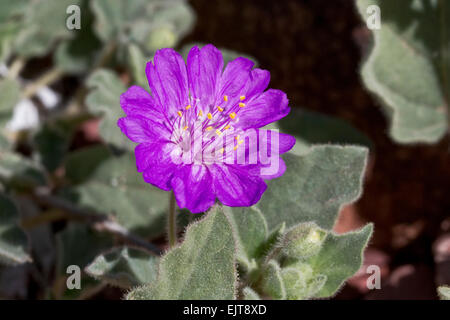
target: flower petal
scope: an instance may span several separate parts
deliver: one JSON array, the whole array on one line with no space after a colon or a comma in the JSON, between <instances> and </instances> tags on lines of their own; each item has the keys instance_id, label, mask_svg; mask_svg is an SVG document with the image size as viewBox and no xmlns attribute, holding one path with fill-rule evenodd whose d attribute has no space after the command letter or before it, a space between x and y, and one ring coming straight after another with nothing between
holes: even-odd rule
<instances>
[{"instance_id":1,"label":"flower petal","mask_svg":"<svg viewBox=\"0 0 450 320\"><path fill-rule=\"evenodd\" d=\"M215 202L215 197L212 187L211 189L212 181L211 172L203 165L194 164L192 165L187 165L182 167L177 171L172 179L171 183L179 208L186 208L193 213L203 212L209 209Z\"/></svg>"},{"instance_id":2,"label":"flower petal","mask_svg":"<svg viewBox=\"0 0 450 320\"><path fill-rule=\"evenodd\" d=\"M251 71L249 80L247 83L247 87L245 90L245 95L247 99L251 99L253 97L257 96L264 91L267 87L270 81L270 72L266 70L256 68Z\"/></svg>"},{"instance_id":3,"label":"flower petal","mask_svg":"<svg viewBox=\"0 0 450 320\"><path fill-rule=\"evenodd\" d=\"M144 89L138 86L131 86L127 91L120 96L120 103L123 110L127 115L132 116L139 115L153 120L157 122L161 122L165 120L162 110L157 106L153 97Z\"/></svg>"},{"instance_id":4,"label":"flower petal","mask_svg":"<svg viewBox=\"0 0 450 320\"><path fill-rule=\"evenodd\" d=\"M221 165L214 165L212 169L214 180L214 188L219 201L224 205L233 207L242 206L249 206L253 205L259 201L267 186L263 179L258 176L252 175L249 171L245 169L245 166Z\"/></svg>"},{"instance_id":5,"label":"flower petal","mask_svg":"<svg viewBox=\"0 0 450 320\"><path fill-rule=\"evenodd\" d=\"M117 124L125 135L131 140L135 142L154 142L164 140L170 140L170 133L168 129L161 123L156 122L148 119L142 116L136 116L129 116L119 119Z\"/></svg>"},{"instance_id":6,"label":"flower petal","mask_svg":"<svg viewBox=\"0 0 450 320\"><path fill-rule=\"evenodd\" d=\"M143 172L143 177L146 182L167 191L171 189L171 185L170 182L178 166L172 162L171 155L175 145L171 143L140 143L135 149L136 165L139 172Z\"/></svg>"},{"instance_id":7,"label":"flower petal","mask_svg":"<svg viewBox=\"0 0 450 320\"><path fill-rule=\"evenodd\" d=\"M250 72L254 64L251 60L241 57L239 57L228 63L221 77L216 96L216 104L220 104L223 103L223 96L227 95L229 99L228 103L221 104L226 108L228 106L235 105L239 100L240 95L242 95L247 84L250 78Z\"/></svg>"},{"instance_id":8,"label":"flower petal","mask_svg":"<svg viewBox=\"0 0 450 320\"><path fill-rule=\"evenodd\" d=\"M179 109L188 105L188 84L186 66L182 57L175 50L168 48L157 50L153 60L153 62L147 62L146 72L150 87L156 101L160 104L167 114L172 115L176 113Z\"/></svg>"},{"instance_id":9,"label":"flower petal","mask_svg":"<svg viewBox=\"0 0 450 320\"><path fill-rule=\"evenodd\" d=\"M235 126L242 129L253 128L259 128L285 117L290 112L290 108L288 105L288 100L286 94L279 90L273 89L269 89L245 105L246 106L238 113L239 121Z\"/></svg>"},{"instance_id":10,"label":"flower petal","mask_svg":"<svg viewBox=\"0 0 450 320\"><path fill-rule=\"evenodd\" d=\"M187 67L190 91L192 97L200 99L202 106L208 106L215 103L215 95L222 71L223 67L223 60L221 52L212 45L209 44L200 49L195 45L190 51L187 58Z\"/></svg>"}]
</instances>

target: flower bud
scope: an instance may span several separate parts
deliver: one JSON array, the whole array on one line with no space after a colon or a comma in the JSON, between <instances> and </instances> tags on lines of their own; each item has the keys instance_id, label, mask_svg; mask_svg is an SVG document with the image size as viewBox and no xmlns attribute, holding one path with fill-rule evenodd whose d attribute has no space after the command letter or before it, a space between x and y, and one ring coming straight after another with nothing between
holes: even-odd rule
<instances>
[{"instance_id":1,"label":"flower bud","mask_svg":"<svg viewBox=\"0 0 450 320\"><path fill-rule=\"evenodd\" d=\"M303 223L294 227L287 232L284 239L284 244L283 251L285 255L289 258L302 260L310 257L315 255L319 252L322 245L327 235L327 232L319 227L314 223Z\"/></svg>"}]
</instances>

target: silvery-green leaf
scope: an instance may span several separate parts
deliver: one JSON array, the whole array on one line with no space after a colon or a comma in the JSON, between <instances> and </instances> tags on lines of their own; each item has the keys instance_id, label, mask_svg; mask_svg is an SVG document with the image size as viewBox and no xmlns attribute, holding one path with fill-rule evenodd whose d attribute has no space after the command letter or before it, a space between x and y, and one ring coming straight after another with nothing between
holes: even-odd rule
<instances>
[{"instance_id":1,"label":"silvery-green leaf","mask_svg":"<svg viewBox=\"0 0 450 320\"><path fill-rule=\"evenodd\" d=\"M2 194L0 194L0 260L1 264L14 265L30 262L32 258L27 254L28 241L27 237L23 230L19 226L19 215L16 206L9 198Z\"/></svg>"},{"instance_id":2,"label":"silvery-green leaf","mask_svg":"<svg viewBox=\"0 0 450 320\"><path fill-rule=\"evenodd\" d=\"M362 76L365 84L381 101L391 121L390 134L395 141L402 143L413 143L417 142L432 143L436 142L447 132L448 116L448 92L450 92L450 57L449 53L450 37L448 26L450 19L450 6L447 1L416 0L412 1L370 0L358 0L357 5L364 21L368 20L373 13L367 12L367 8L372 5L377 5L381 10L381 30L373 30L374 40L374 46L362 69Z\"/></svg>"},{"instance_id":3,"label":"silvery-green leaf","mask_svg":"<svg viewBox=\"0 0 450 320\"><path fill-rule=\"evenodd\" d=\"M115 248L96 257L94 261L89 264L85 269L88 274L93 277L119 287L125 288L129 288L134 286L141 285L155 281L157 275L159 258L147 252L140 249L128 247L122 247L120 248Z\"/></svg>"},{"instance_id":4,"label":"silvery-green leaf","mask_svg":"<svg viewBox=\"0 0 450 320\"><path fill-rule=\"evenodd\" d=\"M0 130L3 131L6 123L11 118L14 107L19 102L21 91L20 85L17 80L7 78L0 80L0 91L1 95L0 104L0 126L1 126Z\"/></svg>"},{"instance_id":5,"label":"silvery-green leaf","mask_svg":"<svg viewBox=\"0 0 450 320\"><path fill-rule=\"evenodd\" d=\"M71 154L66 158L66 166L67 178L78 184L66 190L65 195L80 206L101 213L111 215L124 227L131 231L148 237L160 235L164 230L165 215L168 207L168 193L144 182L141 173L137 173L134 155L128 153L116 157L112 156L105 147L97 146L82 149Z\"/></svg>"},{"instance_id":6,"label":"silvery-green leaf","mask_svg":"<svg viewBox=\"0 0 450 320\"><path fill-rule=\"evenodd\" d=\"M304 154L312 145L321 144L336 144L345 145L347 144L365 146L371 148L372 144L369 138L346 122L340 119L316 112L295 108L284 118L273 124L271 128L279 129L281 132L290 134L296 137L296 143L291 152L297 154Z\"/></svg>"},{"instance_id":7,"label":"silvery-green leaf","mask_svg":"<svg viewBox=\"0 0 450 320\"><path fill-rule=\"evenodd\" d=\"M251 288L249 287L245 287L243 290L244 301L245 300L261 300L261 299L257 293Z\"/></svg>"},{"instance_id":8,"label":"silvery-green leaf","mask_svg":"<svg viewBox=\"0 0 450 320\"><path fill-rule=\"evenodd\" d=\"M221 299L235 299L237 275L235 265L235 246L230 223L220 207L213 207L203 220L195 222L187 228L184 241L178 246L168 251L161 259L157 281L153 284L146 285L139 287L128 294L126 299L135 300L158 299L206 299L210 300Z\"/></svg>"},{"instance_id":9,"label":"silvery-green leaf","mask_svg":"<svg viewBox=\"0 0 450 320\"><path fill-rule=\"evenodd\" d=\"M126 88L119 78L114 72L107 70L99 70L93 74L87 81L87 85L91 90L86 99L86 103L90 112L97 116L102 116L102 117L99 127L100 134L104 141L124 149L130 150L134 150L134 145L121 131L117 125L118 118L125 116L120 105L120 95L126 91Z\"/></svg>"},{"instance_id":10,"label":"silvery-green leaf","mask_svg":"<svg viewBox=\"0 0 450 320\"><path fill-rule=\"evenodd\" d=\"M148 83L145 71L146 66L147 62L152 59L146 57L142 51L137 45L131 44L128 48L128 52L129 58L128 60L133 77L136 84L146 89L148 88Z\"/></svg>"},{"instance_id":11,"label":"silvery-green leaf","mask_svg":"<svg viewBox=\"0 0 450 320\"><path fill-rule=\"evenodd\" d=\"M273 299L278 300L282 300L286 299L286 291L284 283L281 272L281 269L278 262L274 260L270 260L264 270L262 274L261 288L265 294Z\"/></svg>"},{"instance_id":12,"label":"silvery-green leaf","mask_svg":"<svg viewBox=\"0 0 450 320\"><path fill-rule=\"evenodd\" d=\"M74 31L75 35L70 41L65 41L59 45L55 53L55 62L58 67L68 73L75 74L81 74L94 66L97 61L101 47L101 42L94 33L92 28L93 16L89 8L89 1L82 1L80 9L81 15L80 30Z\"/></svg>"},{"instance_id":13,"label":"silvery-green leaf","mask_svg":"<svg viewBox=\"0 0 450 320\"><path fill-rule=\"evenodd\" d=\"M47 179L43 170L38 164L20 154L11 152L0 152L0 183L6 184L18 188L23 188L28 189L34 186L41 186L47 184Z\"/></svg>"},{"instance_id":14,"label":"silvery-green leaf","mask_svg":"<svg viewBox=\"0 0 450 320\"><path fill-rule=\"evenodd\" d=\"M249 207L245 208L224 208L224 209L228 216L234 231L238 248L237 253L237 258L239 262L243 263L247 270L251 270L255 262L252 260L259 258L261 255L261 251L268 237L268 231L267 224L264 217L257 208Z\"/></svg>"},{"instance_id":15,"label":"silvery-green leaf","mask_svg":"<svg viewBox=\"0 0 450 320\"><path fill-rule=\"evenodd\" d=\"M330 232L325 241L320 252L309 260L308 263L316 275L326 275L326 281L315 297L328 297L333 296L346 280L357 272L361 268L363 257L363 252L371 236L374 227L370 224L360 230L339 235Z\"/></svg>"},{"instance_id":16,"label":"silvery-green leaf","mask_svg":"<svg viewBox=\"0 0 450 320\"><path fill-rule=\"evenodd\" d=\"M53 47L56 41L60 39L69 39L75 36L77 30L69 30L66 25L66 21L69 16L66 12L67 8L71 5L81 5L81 0L38 0L29 2L26 10L23 25L16 39L14 46L16 52L23 57L42 56L49 52Z\"/></svg>"},{"instance_id":17,"label":"silvery-green leaf","mask_svg":"<svg viewBox=\"0 0 450 320\"><path fill-rule=\"evenodd\" d=\"M287 169L282 177L268 181L268 187L257 206L265 216L270 230L284 222L288 228L298 223L313 221L322 228L329 229L333 226L338 213L342 205L352 202L359 197L362 185L362 178L365 167L367 155L367 149L363 147L325 145L312 147L309 151L301 156L290 154L283 156Z\"/></svg>"},{"instance_id":18,"label":"silvery-green leaf","mask_svg":"<svg viewBox=\"0 0 450 320\"><path fill-rule=\"evenodd\" d=\"M96 17L94 28L98 36L105 42L109 42L113 41L126 46L133 42L138 43L142 48L151 53L162 47L170 47L176 44L180 38L184 36L191 28L194 20L194 15L192 10L185 0L172 1L158 0L151 1L141 0L128 1L114 0L96 0L91 2L91 7Z\"/></svg>"}]
</instances>

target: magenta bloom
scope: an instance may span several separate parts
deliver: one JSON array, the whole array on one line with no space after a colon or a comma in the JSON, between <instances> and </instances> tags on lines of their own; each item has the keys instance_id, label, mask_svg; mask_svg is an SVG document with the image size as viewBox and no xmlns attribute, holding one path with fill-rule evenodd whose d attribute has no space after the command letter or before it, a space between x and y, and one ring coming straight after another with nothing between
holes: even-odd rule
<instances>
[{"instance_id":1,"label":"magenta bloom","mask_svg":"<svg viewBox=\"0 0 450 320\"><path fill-rule=\"evenodd\" d=\"M293 148L296 139L288 135L260 128L286 116L290 111L286 94L279 90L270 89L266 91L270 78L269 71L255 68L250 60L240 57L230 62L224 69L222 56L219 50L212 45L207 45L200 49L196 46L191 49L185 62L179 53L171 49L162 49L157 51L152 62L147 63L146 71L151 93L138 86L133 86L121 95L120 103L127 117L118 120L118 126L129 139L138 143L135 149L137 170L142 173L145 181L164 190L173 190L179 207L186 208L195 213L205 211L213 205L217 199L223 204L229 206L250 206L258 202L267 186L264 180L280 177L285 172L285 164L279 155Z\"/></svg>"}]
</instances>

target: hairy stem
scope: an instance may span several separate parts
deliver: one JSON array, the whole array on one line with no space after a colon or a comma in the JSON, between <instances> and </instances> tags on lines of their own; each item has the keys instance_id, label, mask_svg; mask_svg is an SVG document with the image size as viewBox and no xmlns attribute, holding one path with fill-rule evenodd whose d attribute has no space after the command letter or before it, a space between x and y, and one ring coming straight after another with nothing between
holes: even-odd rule
<instances>
[{"instance_id":1,"label":"hairy stem","mask_svg":"<svg viewBox=\"0 0 450 320\"><path fill-rule=\"evenodd\" d=\"M175 197L173 192L171 192L169 198L169 203L168 222L167 229L169 245L170 248L174 246L175 245L177 241L176 218L176 206Z\"/></svg>"}]
</instances>

